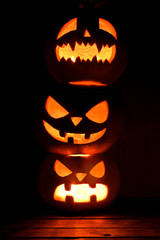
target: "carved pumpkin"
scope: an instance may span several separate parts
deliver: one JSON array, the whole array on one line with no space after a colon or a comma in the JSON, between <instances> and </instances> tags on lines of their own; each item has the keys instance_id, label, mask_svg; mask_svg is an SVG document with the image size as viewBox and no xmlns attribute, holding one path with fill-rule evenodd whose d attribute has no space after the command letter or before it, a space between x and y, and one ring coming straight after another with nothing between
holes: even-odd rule
<instances>
[{"instance_id":1,"label":"carved pumpkin","mask_svg":"<svg viewBox=\"0 0 160 240\"><path fill-rule=\"evenodd\" d=\"M96 208L105 206L109 204L114 200L117 195L119 191L120 185L120 178L119 171L116 164L104 154L93 156L80 154L78 155L65 156L57 155L50 155L42 164L39 170L38 179L38 186L40 194L45 201L51 206L54 207L58 206L62 208L77 210L84 209Z\"/></svg>"},{"instance_id":2,"label":"carved pumpkin","mask_svg":"<svg viewBox=\"0 0 160 240\"><path fill-rule=\"evenodd\" d=\"M80 89L75 86L68 85L67 89L66 87L58 86L52 91L46 97L41 108L41 116L39 116L35 125L37 132L38 139L44 148L50 152L55 153L67 154L76 153L87 153L91 154L103 152L113 145L119 137L123 124L123 106L121 98L117 96L108 90L99 91L94 88L84 88Z\"/></svg>"},{"instance_id":3,"label":"carved pumpkin","mask_svg":"<svg viewBox=\"0 0 160 240\"><path fill-rule=\"evenodd\" d=\"M84 15L70 20L63 25L56 38L55 36L47 42L45 53L45 57L47 66L51 75L60 81L72 84L79 85L88 85L103 86L112 83L117 80L124 70L126 65L127 57L126 51L119 38L115 29L112 24L108 21L104 19L91 16Z\"/></svg>"}]
</instances>

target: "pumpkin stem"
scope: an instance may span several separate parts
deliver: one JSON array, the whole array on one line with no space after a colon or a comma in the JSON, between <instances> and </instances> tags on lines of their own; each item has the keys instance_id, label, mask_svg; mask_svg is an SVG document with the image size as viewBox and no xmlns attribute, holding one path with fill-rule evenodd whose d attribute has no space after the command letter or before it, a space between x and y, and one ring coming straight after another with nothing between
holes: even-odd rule
<instances>
[{"instance_id":1,"label":"pumpkin stem","mask_svg":"<svg viewBox=\"0 0 160 240\"><path fill-rule=\"evenodd\" d=\"M80 0L79 3L80 1L79 6L80 8L87 9L92 7L93 8L97 8L101 7L104 3L108 1L109 0Z\"/></svg>"}]
</instances>

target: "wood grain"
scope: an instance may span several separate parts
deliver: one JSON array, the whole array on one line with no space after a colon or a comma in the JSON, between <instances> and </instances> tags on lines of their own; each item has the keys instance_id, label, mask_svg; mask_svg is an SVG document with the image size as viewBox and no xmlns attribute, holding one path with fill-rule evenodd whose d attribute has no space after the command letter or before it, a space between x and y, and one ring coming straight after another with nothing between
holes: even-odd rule
<instances>
[{"instance_id":1,"label":"wood grain","mask_svg":"<svg viewBox=\"0 0 160 240\"><path fill-rule=\"evenodd\" d=\"M140 238L142 239L146 237L149 238L160 238L160 217L138 217L128 218L127 216L122 218L118 217L83 217L49 217L45 216L47 217L33 218L26 220L21 220L19 223L6 225L1 230L1 236L4 238L10 238L21 239L28 238L32 239L37 238L55 238L62 239L66 238L71 239L75 239L92 238L90 239L98 238L102 239L109 238L136 238Z\"/></svg>"}]
</instances>

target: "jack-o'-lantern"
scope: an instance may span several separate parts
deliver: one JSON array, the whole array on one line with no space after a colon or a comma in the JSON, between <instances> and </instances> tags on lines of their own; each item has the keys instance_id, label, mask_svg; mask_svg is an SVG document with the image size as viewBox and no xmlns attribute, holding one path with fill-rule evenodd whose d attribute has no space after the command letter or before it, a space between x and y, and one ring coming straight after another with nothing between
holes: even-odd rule
<instances>
[{"instance_id":1,"label":"jack-o'-lantern","mask_svg":"<svg viewBox=\"0 0 160 240\"><path fill-rule=\"evenodd\" d=\"M116 31L112 24L108 21L102 18L97 18L92 16L84 15L70 20L63 26L56 37L55 36L47 42L45 53L45 57L47 66L51 75L60 81L72 84L79 85L87 85L104 86L112 83L117 80L124 70L126 65L127 57L126 51L123 46L120 39L117 35ZM54 38L56 38L55 42Z\"/></svg>"},{"instance_id":2,"label":"jack-o'-lantern","mask_svg":"<svg viewBox=\"0 0 160 240\"><path fill-rule=\"evenodd\" d=\"M38 186L40 194L42 197L50 206L55 207L59 206L61 208L77 210L84 209L91 209L96 208L103 207L109 204L114 200L117 195L119 191L120 185L120 178L119 171L116 164L104 154L89 156L91 155L86 155L81 154L77 155L66 156L56 155L50 155L42 164L39 170L38 179Z\"/></svg>"},{"instance_id":3,"label":"jack-o'-lantern","mask_svg":"<svg viewBox=\"0 0 160 240\"><path fill-rule=\"evenodd\" d=\"M55 153L67 154L76 153L86 153L93 154L103 152L112 146L118 139L123 126L123 106L121 98L107 91L99 91L93 88L89 89L85 88L81 89L69 84L67 88L59 86L51 91L45 99L41 108L41 116L38 117L35 127L37 130L37 138L44 148L50 152Z\"/></svg>"}]
</instances>

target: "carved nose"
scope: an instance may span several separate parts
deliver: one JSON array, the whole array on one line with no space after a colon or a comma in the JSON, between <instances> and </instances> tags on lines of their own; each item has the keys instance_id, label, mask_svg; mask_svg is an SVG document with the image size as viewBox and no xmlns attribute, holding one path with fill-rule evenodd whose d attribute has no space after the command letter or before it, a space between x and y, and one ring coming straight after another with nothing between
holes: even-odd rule
<instances>
[{"instance_id":1,"label":"carved nose","mask_svg":"<svg viewBox=\"0 0 160 240\"><path fill-rule=\"evenodd\" d=\"M74 125L77 126L79 124L82 119L82 117L71 117L71 119Z\"/></svg>"},{"instance_id":2,"label":"carved nose","mask_svg":"<svg viewBox=\"0 0 160 240\"><path fill-rule=\"evenodd\" d=\"M86 28L84 35L84 37L91 37L91 36L88 30Z\"/></svg>"},{"instance_id":3,"label":"carved nose","mask_svg":"<svg viewBox=\"0 0 160 240\"><path fill-rule=\"evenodd\" d=\"M84 179L87 174L85 173L77 173L75 174L77 178L80 182Z\"/></svg>"}]
</instances>

